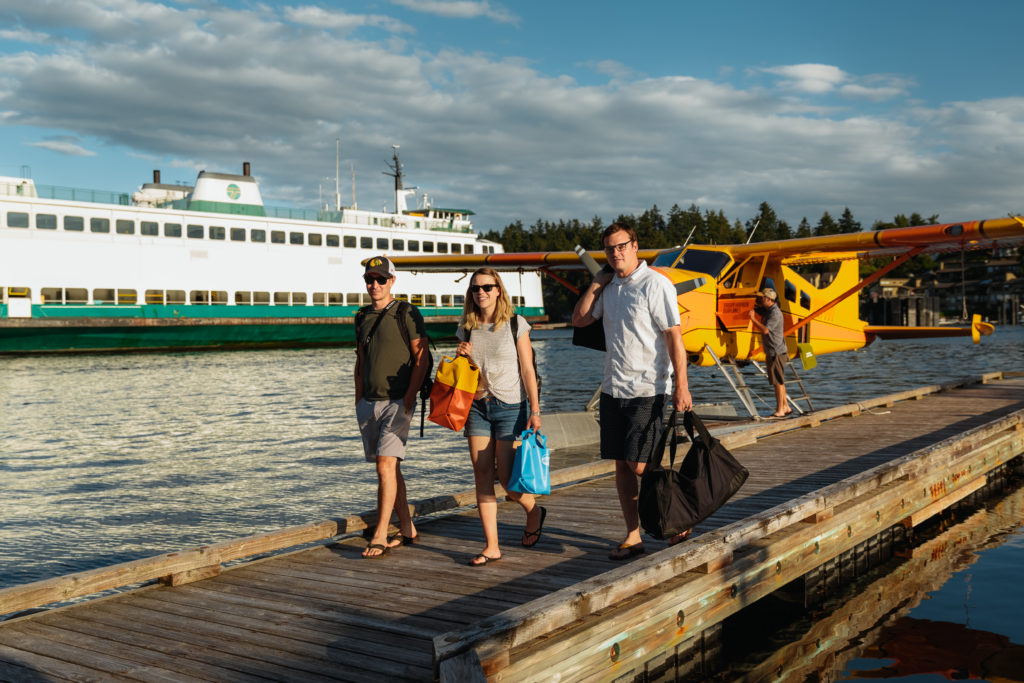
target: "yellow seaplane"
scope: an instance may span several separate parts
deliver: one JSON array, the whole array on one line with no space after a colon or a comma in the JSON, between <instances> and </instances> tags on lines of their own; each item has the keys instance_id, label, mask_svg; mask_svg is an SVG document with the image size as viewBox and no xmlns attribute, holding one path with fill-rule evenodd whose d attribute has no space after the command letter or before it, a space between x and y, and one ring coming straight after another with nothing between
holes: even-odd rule
<instances>
[{"instance_id":1,"label":"yellow seaplane","mask_svg":"<svg viewBox=\"0 0 1024 683\"><path fill-rule=\"evenodd\" d=\"M692 245L656 250L640 250L639 257L675 284L681 318L681 331L690 364L706 366L764 360L760 333L753 329L749 316L758 291L768 286L776 290L790 357L818 355L860 349L877 339L970 336L975 343L994 329L975 315L969 326L954 327L888 326L871 325L860 319L858 293L904 262L920 254L1004 248L1024 243L1024 218L1012 216L1005 218L730 245ZM548 252L391 257L398 269L465 272L486 265L498 270L537 270L574 289L557 271L599 267L605 260L604 252L579 249L575 252ZM803 265L837 263L831 281L814 284L797 271ZM892 259L863 279L858 272L860 259Z\"/></svg>"}]
</instances>

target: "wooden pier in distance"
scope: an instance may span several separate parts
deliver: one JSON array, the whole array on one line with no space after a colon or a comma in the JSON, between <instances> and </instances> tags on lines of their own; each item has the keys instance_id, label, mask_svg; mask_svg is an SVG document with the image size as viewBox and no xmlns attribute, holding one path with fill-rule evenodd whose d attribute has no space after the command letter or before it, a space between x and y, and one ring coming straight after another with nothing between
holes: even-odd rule
<instances>
[{"instance_id":1,"label":"wooden pier in distance","mask_svg":"<svg viewBox=\"0 0 1024 683\"><path fill-rule=\"evenodd\" d=\"M0 621L0 680L170 680L174 681L327 680L633 680L745 606L793 581L837 562L895 528L911 528L979 490L1024 452L1024 373L993 373L971 380L896 394L722 435L721 440L751 472L748 482L726 506L699 527L694 539L670 548L663 542L646 542L647 553L623 564L606 559L608 551L623 535L622 523L608 463L597 462L552 473L556 489L541 501L549 511L541 541L531 550L518 545L524 520L517 505L498 506L503 560L480 568L465 564L483 545L475 510L459 510L419 523L420 541L372 561L359 556L365 542L355 533L370 520L360 517L328 521L0 590L0 615L159 578L159 583L80 603ZM419 503L419 514L472 503L472 491ZM339 540L227 567L224 563L342 534Z\"/></svg>"}]
</instances>

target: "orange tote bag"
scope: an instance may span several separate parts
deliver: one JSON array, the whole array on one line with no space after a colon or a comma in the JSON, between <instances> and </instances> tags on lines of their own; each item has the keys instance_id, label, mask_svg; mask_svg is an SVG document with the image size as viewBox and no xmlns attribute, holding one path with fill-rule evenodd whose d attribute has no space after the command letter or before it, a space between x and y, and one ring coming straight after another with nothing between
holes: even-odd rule
<instances>
[{"instance_id":1,"label":"orange tote bag","mask_svg":"<svg viewBox=\"0 0 1024 683\"><path fill-rule=\"evenodd\" d=\"M427 419L442 426L456 431L462 428L468 418L469 411L479 382L479 369L464 356L458 356L454 358L444 357L439 365L430 395L430 413Z\"/></svg>"}]
</instances>

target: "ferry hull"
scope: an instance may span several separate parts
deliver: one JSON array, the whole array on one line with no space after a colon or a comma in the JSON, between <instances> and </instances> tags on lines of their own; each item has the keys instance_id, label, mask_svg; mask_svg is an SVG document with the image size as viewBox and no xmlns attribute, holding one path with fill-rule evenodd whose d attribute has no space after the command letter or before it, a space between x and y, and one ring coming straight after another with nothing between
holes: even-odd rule
<instances>
[{"instance_id":1,"label":"ferry hull","mask_svg":"<svg viewBox=\"0 0 1024 683\"><path fill-rule=\"evenodd\" d=\"M21 318L0 318L0 354L25 354L112 351L154 351L275 348L354 345L355 337L352 315L305 317L266 316L254 317L223 316L207 308L208 316L170 317L144 316L64 316ZM425 316L428 336L435 341L454 339L459 317L455 315ZM526 314L530 322L544 322L547 316Z\"/></svg>"}]
</instances>

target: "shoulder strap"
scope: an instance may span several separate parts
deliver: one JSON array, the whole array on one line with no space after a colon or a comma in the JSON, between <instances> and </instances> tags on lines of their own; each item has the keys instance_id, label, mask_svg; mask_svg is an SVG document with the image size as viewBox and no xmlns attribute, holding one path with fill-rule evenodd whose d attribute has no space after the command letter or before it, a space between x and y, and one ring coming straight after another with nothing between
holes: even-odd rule
<instances>
[{"instance_id":1,"label":"shoulder strap","mask_svg":"<svg viewBox=\"0 0 1024 683\"><path fill-rule=\"evenodd\" d=\"M375 332L389 311L398 301L393 299L384 309L374 323L367 335L364 341L360 342L362 347L367 348ZM364 309L360 309L361 314L365 315Z\"/></svg>"}]
</instances>

